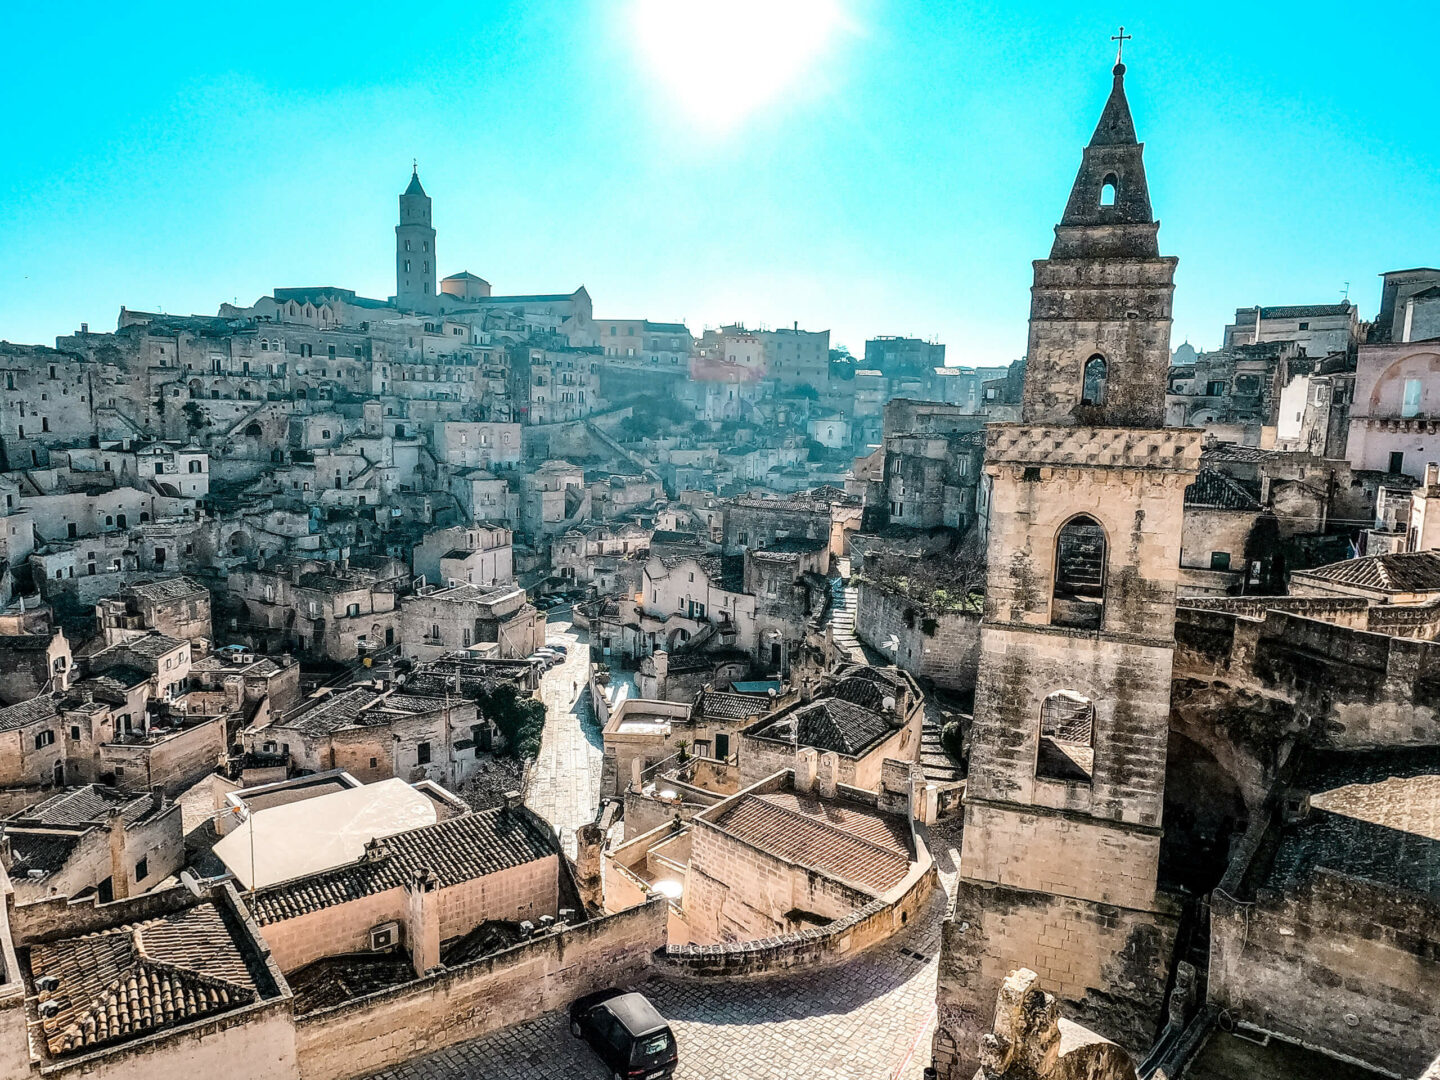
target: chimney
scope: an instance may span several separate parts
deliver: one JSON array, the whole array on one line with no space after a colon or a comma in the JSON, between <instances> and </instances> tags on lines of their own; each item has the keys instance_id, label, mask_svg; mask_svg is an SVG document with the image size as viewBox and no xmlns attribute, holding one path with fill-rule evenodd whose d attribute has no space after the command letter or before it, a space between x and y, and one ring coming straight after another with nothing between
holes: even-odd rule
<instances>
[{"instance_id":1,"label":"chimney","mask_svg":"<svg viewBox=\"0 0 1440 1080\"><path fill-rule=\"evenodd\" d=\"M1426 464L1424 478L1426 488L1433 487L1440 483L1440 463L1434 462L1430 462Z\"/></svg>"},{"instance_id":2,"label":"chimney","mask_svg":"<svg viewBox=\"0 0 1440 1080\"><path fill-rule=\"evenodd\" d=\"M107 822L110 856L113 900L121 900L129 898L130 872L127 855L124 818L120 808L112 806L107 814Z\"/></svg>"},{"instance_id":3,"label":"chimney","mask_svg":"<svg viewBox=\"0 0 1440 1080\"><path fill-rule=\"evenodd\" d=\"M517 811L523 806L523 799L521 794L517 791L510 790L504 793L504 806L507 811Z\"/></svg>"},{"instance_id":4,"label":"chimney","mask_svg":"<svg viewBox=\"0 0 1440 1080\"><path fill-rule=\"evenodd\" d=\"M151 789L151 813L157 813L164 808L165 802L165 791L163 785L154 785Z\"/></svg>"},{"instance_id":5,"label":"chimney","mask_svg":"<svg viewBox=\"0 0 1440 1080\"><path fill-rule=\"evenodd\" d=\"M818 793L822 798L834 798L837 793L838 775L839 767L838 754L833 751L827 751L820 756L820 762L817 779Z\"/></svg>"},{"instance_id":6,"label":"chimney","mask_svg":"<svg viewBox=\"0 0 1440 1080\"><path fill-rule=\"evenodd\" d=\"M813 698L813 692L810 679L807 677L803 682L801 690L801 701L804 703L810 703Z\"/></svg>"},{"instance_id":7,"label":"chimney","mask_svg":"<svg viewBox=\"0 0 1440 1080\"><path fill-rule=\"evenodd\" d=\"M424 976L428 971L441 966L439 896L438 879L435 873L427 868L416 868L407 887L407 921L406 932L416 977Z\"/></svg>"},{"instance_id":8,"label":"chimney","mask_svg":"<svg viewBox=\"0 0 1440 1080\"><path fill-rule=\"evenodd\" d=\"M89 334L88 322L82 322L80 325L80 334Z\"/></svg>"},{"instance_id":9,"label":"chimney","mask_svg":"<svg viewBox=\"0 0 1440 1080\"><path fill-rule=\"evenodd\" d=\"M818 753L815 748L806 746L798 749L795 756L794 775L793 785L797 793L806 794L813 792L815 786L818 763Z\"/></svg>"},{"instance_id":10,"label":"chimney","mask_svg":"<svg viewBox=\"0 0 1440 1080\"><path fill-rule=\"evenodd\" d=\"M303 563L298 562L291 565L291 580L293 584L298 586L303 572L304 567Z\"/></svg>"}]
</instances>

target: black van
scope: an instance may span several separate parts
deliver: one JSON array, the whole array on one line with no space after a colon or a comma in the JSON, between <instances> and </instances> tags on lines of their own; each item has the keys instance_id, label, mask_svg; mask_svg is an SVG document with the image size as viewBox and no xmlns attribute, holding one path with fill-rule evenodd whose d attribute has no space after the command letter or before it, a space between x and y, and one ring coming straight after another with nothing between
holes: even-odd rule
<instances>
[{"instance_id":1,"label":"black van","mask_svg":"<svg viewBox=\"0 0 1440 1080\"><path fill-rule=\"evenodd\" d=\"M570 1028L573 1035L584 1038L612 1072L614 1080L666 1080L674 1075L678 1060L677 1045L668 1023L642 994L612 988L578 998L570 1007Z\"/></svg>"}]
</instances>

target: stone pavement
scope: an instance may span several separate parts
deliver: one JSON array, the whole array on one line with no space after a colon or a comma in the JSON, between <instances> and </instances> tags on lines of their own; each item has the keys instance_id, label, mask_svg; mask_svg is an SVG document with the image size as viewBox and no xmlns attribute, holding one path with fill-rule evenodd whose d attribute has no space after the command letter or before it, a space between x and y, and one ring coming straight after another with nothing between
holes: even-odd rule
<instances>
[{"instance_id":1,"label":"stone pavement","mask_svg":"<svg viewBox=\"0 0 1440 1080\"><path fill-rule=\"evenodd\" d=\"M588 636L572 627L567 617L552 616L547 626L547 640L563 643L568 649L565 661L542 676L540 696L547 706L547 719L539 755L531 770L525 793L526 805L555 826L570 857L575 857L575 829L593 820L598 807L603 751L600 730L594 719L587 690Z\"/></svg>"},{"instance_id":2,"label":"stone pavement","mask_svg":"<svg viewBox=\"0 0 1440 1080\"><path fill-rule=\"evenodd\" d=\"M673 1025L682 1058L675 1080L920 1080L929 1057L941 923L959 856L948 837L932 837L943 885L922 917L895 939L834 968L782 978L746 983L653 979L641 988ZM385 1080L437 1080L460 1077L500 1080L586 1080L607 1075L587 1045L569 1036L564 1013L552 1014L414 1061L380 1075Z\"/></svg>"}]
</instances>

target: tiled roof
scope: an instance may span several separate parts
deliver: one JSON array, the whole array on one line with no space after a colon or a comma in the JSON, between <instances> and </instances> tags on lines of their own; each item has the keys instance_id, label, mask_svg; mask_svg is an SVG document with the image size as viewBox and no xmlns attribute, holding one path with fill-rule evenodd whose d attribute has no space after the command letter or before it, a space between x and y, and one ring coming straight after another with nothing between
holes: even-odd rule
<instances>
[{"instance_id":1,"label":"tiled roof","mask_svg":"<svg viewBox=\"0 0 1440 1080\"><path fill-rule=\"evenodd\" d=\"M868 708L834 697L827 697L793 708L752 734L765 738L791 740L801 745L852 756L857 756L893 731L887 718Z\"/></svg>"},{"instance_id":2,"label":"tiled roof","mask_svg":"<svg viewBox=\"0 0 1440 1080\"><path fill-rule=\"evenodd\" d=\"M145 583L129 585L122 591L150 601L156 601L185 598L202 594L208 595L208 589L193 579L185 576L178 576Z\"/></svg>"},{"instance_id":3,"label":"tiled roof","mask_svg":"<svg viewBox=\"0 0 1440 1080\"><path fill-rule=\"evenodd\" d=\"M120 647L125 648L136 655L150 659L158 658L186 645L185 641L157 632L122 642Z\"/></svg>"},{"instance_id":4,"label":"tiled roof","mask_svg":"<svg viewBox=\"0 0 1440 1080\"><path fill-rule=\"evenodd\" d=\"M1273 456L1274 452L1256 447L1225 443L1220 443L1202 449L1202 464L1207 461L1258 462Z\"/></svg>"},{"instance_id":5,"label":"tiled roof","mask_svg":"<svg viewBox=\"0 0 1440 1080\"><path fill-rule=\"evenodd\" d=\"M784 792L741 796L713 821L717 828L782 860L819 870L854 886L882 894L906 877L911 859L910 843L899 819L853 804Z\"/></svg>"},{"instance_id":6,"label":"tiled roof","mask_svg":"<svg viewBox=\"0 0 1440 1080\"><path fill-rule=\"evenodd\" d=\"M1394 592L1424 592L1440 590L1440 551L1418 552L1371 556L1337 562L1304 572L1306 575L1337 583Z\"/></svg>"},{"instance_id":7,"label":"tiled roof","mask_svg":"<svg viewBox=\"0 0 1440 1080\"><path fill-rule=\"evenodd\" d=\"M1262 319L1283 319L1343 315L1348 314L1352 306L1347 301L1335 304L1261 307L1260 312ZM1252 318L1256 309L1253 307L1237 310L1237 318L1242 315L1247 315Z\"/></svg>"},{"instance_id":8,"label":"tiled roof","mask_svg":"<svg viewBox=\"0 0 1440 1080\"><path fill-rule=\"evenodd\" d=\"M367 856L357 863L267 887L246 896L250 910L262 926L402 886L412 880L416 870L430 870L436 874L442 889L556 854L553 839L524 811L501 808L476 812L387 837L380 843L381 857Z\"/></svg>"},{"instance_id":9,"label":"tiled roof","mask_svg":"<svg viewBox=\"0 0 1440 1080\"><path fill-rule=\"evenodd\" d=\"M54 719L57 715L53 696L46 695L0 709L0 732L16 730L30 724Z\"/></svg>"},{"instance_id":10,"label":"tiled roof","mask_svg":"<svg viewBox=\"0 0 1440 1080\"><path fill-rule=\"evenodd\" d=\"M41 882L66 865L80 841L80 833L33 832L23 829L6 829L6 836L11 845L12 861L7 868L8 877L16 881Z\"/></svg>"},{"instance_id":11,"label":"tiled roof","mask_svg":"<svg viewBox=\"0 0 1440 1080\"><path fill-rule=\"evenodd\" d=\"M53 634L14 634L12 635L0 635L0 651L44 651L48 649L53 639Z\"/></svg>"},{"instance_id":12,"label":"tiled roof","mask_svg":"<svg viewBox=\"0 0 1440 1080\"><path fill-rule=\"evenodd\" d=\"M136 795L96 784L89 785L60 793L11 817L8 822L17 825L74 825L105 823L111 808L120 808L126 821L135 821L155 805L151 794Z\"/></svg>"},{"instance_id":13,"label":"tiled roof","mask_svg":"<svg viewBox=\"0 0 1440 1080\"><path fill-rule=\"evenodd\" d=\"M148 1033L229 1010L258 1000L257 982L223 916L213 903L206 902L172 915L103 932L32 946L29 963L35 980L52 975L60 985L37 995L42 1008L50 1001L58 1004L58 1011L40 1022L50 1055L57 1056Z\"/></svg>"},{"instance_id":14,"label":"tiled roof","mask_svg":"<svg viewBox=\"0 0 1440 1080\"><path fill-rule=\"evenodd\" d=\"M768 709L768 702L765 698L752 695L737 694L713 691L706 691L701 694L696 702L696 713L709 720L743 721L762 714Z\"/></svg>"},{"instance_id":15,"label":"tiled roof","mask_svg":"<svg viewBox=\"0 0 1440 1080\"><path fill-rule=\"evenodd\" d=\"M1257 511L1261 508L1258 500L1240 483L1228 476L1215 470L1202 468L1197 475L1195 482L1187 486L1184 497L1184 506L1236 510Z\"/></svg>"}]
</instances>

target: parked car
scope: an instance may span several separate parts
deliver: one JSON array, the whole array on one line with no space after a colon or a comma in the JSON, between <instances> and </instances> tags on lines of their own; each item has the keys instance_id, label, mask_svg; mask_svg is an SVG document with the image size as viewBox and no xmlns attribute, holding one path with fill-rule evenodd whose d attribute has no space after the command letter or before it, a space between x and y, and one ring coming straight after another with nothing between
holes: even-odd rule
<instances>
[{"instance_id":1,"label":"parked car","mask_svg":"<svg viewBox=\"0 0 1440 1080\"><path fill-rule=\"evenodd\" d=\"M662 1080L673 1077L678 1061L678 1050L675 1038L667 1022L643 994L612 988L578 998L570 1007L570 1028L573 1035L585 1039L609 1069L616 1080Z\"/></svg>"},{"instance_id":2,"label":"parked car","mask_svg":"<svg viewBox=\"0 0 1440 1080\"><path fill-rule=\"evenodd\" d=\"M559 658L553 654L544 654L537 652L532 654L526 659L531 660L539 661L546 670L559 662Z\"/></svg>"},{"instance_id":3,"label":"parked car","mask_svg":"<svg viewBox=\"0 0 1440 1080\"><path fill-rule=\"evenodd\" d=\"M564 644L556 642L548 642L544 648L555 652L559 654L563 657L568 655L568 649Z\"/></svg>"}]
</instances>

